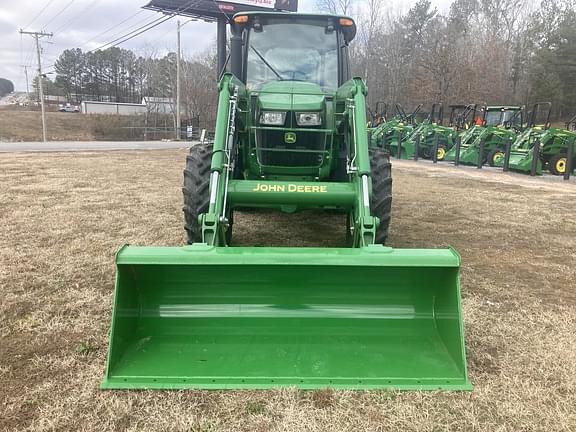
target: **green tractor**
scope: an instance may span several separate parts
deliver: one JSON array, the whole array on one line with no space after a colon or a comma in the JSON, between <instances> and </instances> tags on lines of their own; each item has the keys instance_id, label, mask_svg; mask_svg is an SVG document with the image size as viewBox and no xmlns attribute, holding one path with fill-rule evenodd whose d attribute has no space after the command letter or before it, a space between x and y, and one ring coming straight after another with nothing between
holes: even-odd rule
<instances>
[{"instance_id":1,"label":"green tractor","mask_svg":"<svg viewBox=\"0 0 576 432\"><path fill-rule=\"evenodd\" d=\"M452 249L395 249L385 246L391 214L392 182L389 157L385 149L369 146L366 124L366 86L360 78L351 78L348 45L357 32L354 20L343 16L249 12L234 15L231 25L231 73L224 74L220 82L214 145L194 145L187 157L183 186L185 226L189 245L166 247L123 246L116 256L117 273L110 345L103 389L259 389L290 386L301 388L468 390L459 289L459 255ZM271 209L288 214L311 209L310 219L322 220L324 212L341 212L343 226L334 226L332 231L346 233L348 244L338 248L250 247L234 246L234 213L242 209Z\"/></svg>"},{"instance_id":2,"label":"green tractor","mask_svg":"<svg viewBox=\"0 0 576 432\"><path fill-rule=\"evenodd\" d=\"M456 156L457 146L455 146L445 156L445 161L453 161L458 158L460 164L473 165L483 166L487 161L490 166L494 166L495 162L500 156L507 144L512 142L521 128L523 123L523 112L522 107L516 106L488 106L483 108L483 117L481 122L476 121L475 126L462 134L459 150L460 154Z\"/></svg>"},{"instance_id":3,"label":"green tractor","mask_svg":"<svg viewBox=\"0 0 576 432\"><path fill-rule=\"evenodd\" d=\"M576 116L565 124L566 128L551 128L549 122L551 103L540 103L534 105L530 122L530 127L520 134L511 147L508 168L514 171L541 175L544 168L554 175L565 175L567 168L568 146L574 145L576 138L576 131L571 130L571 122L575 120ZM544 123L538 126L535 121L535 115L538 111L538 106L548 106L548 114ZM504 166L505 155L503 153L498 161L497 166ZM538 158L535 162L534 157L536 144L538 144ZM573 159L572 167L576 166L576 159Z\"/></svg>"},{"instance_id":4,"label":"green tractor","mask_svg":"<svg viewBox=\"0 0 576 432\"><path fill-rule=\"evenodd\" d=\"M369 109L369 113L371 118L368 126L369 130L375 128L376 128L382 124L387 122L387 116L388 104L382 101L378 101L374 110Z\"/></svg>"},{"instance_id":5,"label":"green tractor","mask_svg":"<svg viewBox=\"0 0 576 432\"><path fill-rule=\"evenodd\" d=\"M397 103L395 104L396 114L394 118L382 124L378 127L373 129L369 129L371 146L386 148L391 154L396 155L398 143L404 140L417 126L417 117L421 110L422 104L418 105L411 113L407 113L401 105Z\"/></svg>"},{"instance_id":6,"label":"green tractor","mask_svg":"<svg viewBox=\"0 0 576 432\"><path fill-rule=\"evenodd\" d=\"M448 126L452 128L456 131L460 133L463 131L466 131L473 127L474 121L476 117L477 105L475 104L456 104L448 106L451 109Z\"/></svg>"},{"instance_id":7,"label":"green tractor","mask_svg":"<svg viewBox=\"0 0 576 432\"><path fill-rule=\"evenodd\" d=\"M413 157L417 146L418 148L419 156L426 159L432 159L434 149L436 149L436 160L443 160L447 151L451 149L455 143L455 140L458 134L453 127L443 126L443 109L442 104L433 104L431 110L427 119L418 125L402 142L402 159L408 159ZM392 154L397 154L397 151Z\"/></svg>"}]
</instances>

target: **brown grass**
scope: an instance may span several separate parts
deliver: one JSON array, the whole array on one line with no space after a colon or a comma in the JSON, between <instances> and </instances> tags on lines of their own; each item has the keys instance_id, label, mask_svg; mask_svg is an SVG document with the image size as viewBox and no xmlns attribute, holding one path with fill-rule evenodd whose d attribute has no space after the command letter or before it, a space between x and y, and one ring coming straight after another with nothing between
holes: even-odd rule
<instances>
[{"instance_id":1,"label":"brown grass","mask_svg":"<svg viewBox=\"0 0 576 432\"><path fill-rule=\"evenodd\" d=\"M125 116L101 114L62 113L50 111L46 113L47 137L49 141L79 141L102 140L143 140L143 132L141 128L145 123L145 116ZM37 111L28 111L21 109L14 109L10 107L0 107L0 141L42 141L42 133L41 113ZM152 136L148 139L159 139L165 136L161 134Z\"/></svg>"},{"instance_id":2,"label":"brown grass","mask_svg":"<svg viewBox=\"0 0 576 432\"><path fill-rule=\"evenodd\" d=\"M435 247L453 244L463 255L462 286L470 375L476 389L471 393L365 392L323 390L312 392L285 389L270 391L160 391L103 392L98 389L104 368L114 275L113 254L122 243L178 245L183 243L180 188L184 150L103 154L0 155L0 410L0 430L69 431L572 431L576 430L576 226L576 185L515 176L395 162L395 195L391 245L398 247ZM313 243L338 244L343 236L340 216L328 216L327 223L306 228L300 241L283 217L261 217L253 212L237 216L235 228L240 243L258 243L276 231L275 241L293 245Z\"/></svg>"}]
</instances>

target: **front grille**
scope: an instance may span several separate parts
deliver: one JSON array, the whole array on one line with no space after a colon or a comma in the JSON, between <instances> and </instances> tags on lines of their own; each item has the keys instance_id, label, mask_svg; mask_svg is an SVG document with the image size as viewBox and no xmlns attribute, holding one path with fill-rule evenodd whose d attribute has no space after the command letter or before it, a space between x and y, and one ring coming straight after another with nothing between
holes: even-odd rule
<instances>
[{"instance_id":1,"label":"front grille","mask_svg":"<svg viewBox=\"0 0 576 432\"><path fill-rule=\"evenodd\" d=\"M323 162L327 152L327 137L325 132L315 132L291 130L296 136L296 142L292 143L286 143L285 136L287 131L283 129L277 130L256 130L256 147L259 163L264 166L305 167L319 167Z\"/></svg>"}]
</instances>

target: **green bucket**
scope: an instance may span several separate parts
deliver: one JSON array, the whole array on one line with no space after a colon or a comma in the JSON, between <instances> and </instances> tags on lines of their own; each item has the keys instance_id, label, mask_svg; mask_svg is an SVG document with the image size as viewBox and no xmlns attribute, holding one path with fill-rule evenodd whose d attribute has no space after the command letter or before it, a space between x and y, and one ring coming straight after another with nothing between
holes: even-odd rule
<instances>
[{"instance_id":1,"label":"green bucket","mask_svg":"<svg viewBox=\"0 0 576 432\"><path fill-rule=\"evenodd\" d=\"M436 389L471 390L467 376L459 291L459 256L453 249L437 250L398 249L375 246L359 249L281 248L222 248L194 245L185 247L123 247L117 255L117 277L107 370L101 388L110 389L259 389L293 386L304 389L331 388L366 389Z\"/></svg>"}]
</instances>

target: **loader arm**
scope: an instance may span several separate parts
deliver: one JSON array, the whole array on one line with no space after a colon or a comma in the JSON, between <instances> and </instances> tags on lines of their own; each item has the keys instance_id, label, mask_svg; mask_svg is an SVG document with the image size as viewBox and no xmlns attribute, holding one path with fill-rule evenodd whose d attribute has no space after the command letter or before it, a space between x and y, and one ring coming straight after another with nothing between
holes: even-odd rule
<instances>
[{"instance_id":1,"label":"loader arm","mask_svg":"<svg viewBox=\"0 0 576 432\"><path fill-rule=\"evenodd\" d=\"M221 80L219 86L218 108L210 174L210 195L208 212L199 216L202 229L202 238L204 243L214 246L225 245L225 233L229 226L229 222L226 209L228 185L235 161L236 155L233 151L234 147L234 141L238 138L236 129L239 95L246 92L245 85L231 74L225 74Z\"/></svg>"},{"instance_id":2,"label":"loader arm","mask_svg":"<svg viewBox=\"0 0 576 432\"><path fill-rule=\"evenodd\" d=\"M356 191L356 200L354 212L354 225L353 246L357 247L370 245L374 243L376 230L380 221L371 215L370 204L372 193L371 169L368 157L368 135L364 125L366 124L366 114L365 110L367 89L361 78L356 77L346 83L338 89L336 98L346 101L346 110L345 117L347 121L347 133L345 138L348 151L347 170L353 181Z\"/></svg>"}]
</instances>

